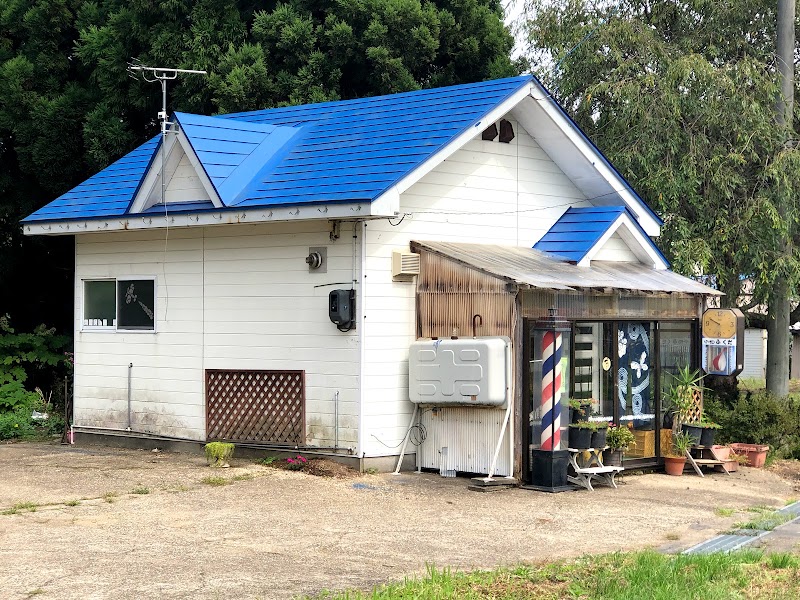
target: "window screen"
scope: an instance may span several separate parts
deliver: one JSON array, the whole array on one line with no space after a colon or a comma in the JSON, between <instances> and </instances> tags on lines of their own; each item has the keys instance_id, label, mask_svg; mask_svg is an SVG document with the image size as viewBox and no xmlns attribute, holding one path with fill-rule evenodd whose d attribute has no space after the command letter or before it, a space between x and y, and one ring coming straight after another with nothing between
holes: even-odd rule
<instances>
[{"instance_id":1,"label":"window screen","mask_svg":"<svg viewBox=\"0 0 800 600\"><path fill-rule=\"evenodd\" d=\"M103 280L99 281L85 281L83 325L93 327L112 327L116 325L115 297L115 281L111 280Z\"/></svg>"},{"instance_id":2,"label":"window screen","mask_svg":"<svg viewBox=\"0 0 800 600\"><path fill-rule=\"evenodd\" d=\"M117 280L117 307L118 329L133 329L154 330L155 292L155 282L151 280Z\"/></svg>"}]
</instances>

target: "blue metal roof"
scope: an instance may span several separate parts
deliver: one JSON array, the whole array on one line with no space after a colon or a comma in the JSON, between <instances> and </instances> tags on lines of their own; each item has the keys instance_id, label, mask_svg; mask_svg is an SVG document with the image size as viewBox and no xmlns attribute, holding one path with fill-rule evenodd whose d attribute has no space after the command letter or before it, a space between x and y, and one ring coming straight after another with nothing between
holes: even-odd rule
<instances>
[{"instance_id":1,"label":"blue metal roof","mask_svg":"<svg viewBox=\"0 0 800 600\"><path fill-rule=\"evenodd\" d=\"M330 202L373 201L459 135L478 124L492 110L520 89L530 84L532 77L526 76L375 97L208 117L177 113L176 117L222 201L228 208L261 207ZM158 139L154 138L89 179L26 218L24 223L126 216L158 146Z\"/></svg>"},{"instance_id":2,"label":"blue metal roof","mask_svg":"<svg viewBox=\"0 0 800 600\"><path fill-rule=\"evenodd\" d=\"M539 241L532 248L578 263L584 258L622 214L627 214L641 236L658 254L668 266L669 263L655 244L641 227L632 213L624 206L603 206L599 207L568 208L565 212Z\"/></svg>"}]
</instances>

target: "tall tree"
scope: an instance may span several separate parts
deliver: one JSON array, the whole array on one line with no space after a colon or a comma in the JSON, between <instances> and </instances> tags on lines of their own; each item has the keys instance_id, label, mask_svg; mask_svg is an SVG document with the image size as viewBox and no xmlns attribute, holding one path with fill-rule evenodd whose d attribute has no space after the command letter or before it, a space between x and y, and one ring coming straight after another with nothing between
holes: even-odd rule
<instances>
[{"instance_id":1,"label":"tall tree","mask_svg":"<svg viewBox=\"0 0 800 600\"><path fill-rule=\"evenodd\" d=\"M571 0L561 3L529 0L527 25L534 65L562 103L665 221L661 241L675 269L689 276L701 276L727 294L722 301L732 305L743 301L743 283L754 285L746 305L764 304L777 284L792 294L796 288L800 266L796 245L786 244L798 215L798 183L800 179L800 151L785 143L785 131L775 125L774 106L781 90L774 55L775 7L764 0L734 0L722 3L711 0L624 0L613 4L603 1ZM788 353L788 343L778 351Z\"/></svg>"},{"instance_id":2,"label":"tall tree","mask_svg":"<svg viewBox=\"0 0 800 600\"><path fill-rule=\"evenodd\" d=\"M294 0L267 3L247 0L0 0L0 315L10 311L18 328L28 328L43 319L70 330L72 301L72 239L23 239L18 221L139 144L159 129L155 118L161 99L156 87L129 77L125 68L132 59L156 66L207 69L209 76L181 79L170 90L170 108L209 114L372 95L481 80L516 74L517 70L508 57L514 41L503 24L499 0Z\"/></svg>"}]
</instances>

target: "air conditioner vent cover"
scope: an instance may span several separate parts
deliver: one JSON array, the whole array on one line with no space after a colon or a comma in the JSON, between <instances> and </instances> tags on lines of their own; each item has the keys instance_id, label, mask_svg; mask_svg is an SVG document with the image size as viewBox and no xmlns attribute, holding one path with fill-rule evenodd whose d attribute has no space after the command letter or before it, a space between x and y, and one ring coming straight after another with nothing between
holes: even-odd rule
<instances>
[{"instance_id":1,"label":"air conditioner vent cover","mask_svg":"<svg viewBox=\"0 0 800 600\"><path fill-rule=\"evenodd\" d=\"M392 273L393 277L411 277L420 273L420 255L416 253L394 251L392 257Z\"/></svg>"}]
</instances>

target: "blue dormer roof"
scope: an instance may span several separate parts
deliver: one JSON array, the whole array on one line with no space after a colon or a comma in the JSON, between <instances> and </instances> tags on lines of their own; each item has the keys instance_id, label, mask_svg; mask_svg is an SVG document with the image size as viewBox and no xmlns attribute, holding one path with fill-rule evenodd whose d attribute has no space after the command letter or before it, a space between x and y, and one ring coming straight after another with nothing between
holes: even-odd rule
<instances>
[{"instance_id":1,"label":"blue dormer roof","mask_svg":"<svg viewBox=\"0 0 800 600\"><path fill-rule=\"evenodd\" d=\"M622 219L632 230L639 245L649 250L668 267L669 263L662 253L640 226L633 214L625 206L603 206L599 207L570 207L532 248L566 260L578 264L589 256L612 228L617 229Z\"/></svg>"}]
</instances>

